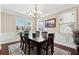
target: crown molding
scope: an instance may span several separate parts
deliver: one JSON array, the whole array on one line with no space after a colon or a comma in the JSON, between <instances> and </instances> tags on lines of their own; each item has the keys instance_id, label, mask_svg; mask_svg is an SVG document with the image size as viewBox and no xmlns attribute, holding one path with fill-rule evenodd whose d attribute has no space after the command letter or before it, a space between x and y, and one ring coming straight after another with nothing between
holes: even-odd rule
<instances>
[{"instance_id":1,"label":"crown molding","mask_svg":"<svg viewBox=\"0 0 79 59\"><path fill-rule=\"evenodd\" d=\"M65 7L64 9L58 10L54 12L48 13L46 15L42 15L43 18L46 18L47 16L57 14L65 11L71 9L76 8L78 6L79 6L79 5L74 5L74 6ZM8 10L2 7L1 8L1 12L3 12L14 15L19 16L20 16L27 18L31 18L27 16L27 15L13 11L8 9Z\"/></svg>"},{"instance_id":2,"label":"crown molding","mask_svg":"<svg viewBox=\"0 0 79 59\"><path fill-rule=\"evenodd\" d=\"M44 18L51 15L60 14L65 12L66 11L70 11L68 10L72 11L76 9L78 6L79 8L79 5L75 5L73 6L72 6L59 10L52 13L52 12L45 15L44 14Z\"/></svg>"},{"instance_id":3,"label":"crown molding","mask_svg":"<svg viewBox=\"0 0 79 59\"><path fill-rule=\"evenodd\" d=\"M4 9L6 8L1 8L1 12L9 14L16 16L27 18L29 18L29 17L21 13L20 13L10 10Z\"/></svg>"}]
</instances>

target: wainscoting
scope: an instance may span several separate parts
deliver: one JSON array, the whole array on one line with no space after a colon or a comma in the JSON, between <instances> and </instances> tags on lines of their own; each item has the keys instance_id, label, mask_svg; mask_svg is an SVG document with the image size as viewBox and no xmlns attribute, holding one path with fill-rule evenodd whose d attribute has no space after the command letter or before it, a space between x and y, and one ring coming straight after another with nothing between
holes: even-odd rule
<instances>
[{"instance_id":1,"label":"wainscoting","mask_svg":"<svg viewBox=\"0 0 79 59\"><path fill-rule=\"evenodd\" d=\"M0 40L0 44L3 44L12 42L20 40L19 36L14 32L7 32L5 33L1 33Z\"/></svg>"}]
</instances>

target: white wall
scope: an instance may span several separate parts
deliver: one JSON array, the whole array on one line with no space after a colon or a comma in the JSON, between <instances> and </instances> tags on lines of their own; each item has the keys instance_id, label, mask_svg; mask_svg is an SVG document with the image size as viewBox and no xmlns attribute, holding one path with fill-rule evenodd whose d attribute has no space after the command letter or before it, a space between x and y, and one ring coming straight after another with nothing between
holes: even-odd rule
<instances>
[{"instance_id":1,"label":"white wall","mask_svg":"<svg viewBox=\"0 0 79 59\"><path fill-rule=\"evenodd\" d=\"M0 44L3 44L16 41L19 41L20 38L19 37L15 32L4 32L6 33L2 33L0 39Z\"/></svg>"}]
</instances>

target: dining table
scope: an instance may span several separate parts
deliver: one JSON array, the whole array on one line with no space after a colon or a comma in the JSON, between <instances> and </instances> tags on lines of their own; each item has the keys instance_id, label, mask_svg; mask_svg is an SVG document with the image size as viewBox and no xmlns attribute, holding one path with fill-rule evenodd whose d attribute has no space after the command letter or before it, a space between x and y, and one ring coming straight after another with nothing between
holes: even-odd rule
<instances>
[{"instance_id":1,"label":"dining table","mask_svg":"<svg viewBox=\"0 0 79 59\"><path fill-rule=\"evenodd\" d=\"M41 47L43 43L44 45L44 43L49 41L49 39L48 38L44 38L41 36L35 38L34 39L32 35L29 35L29 41L30 41L37 45L36 48L37 46L37 55L40 55L41 53ZM51 51L53 48L52 46ZM53 46L53 43L52 44Z\"/></svg>"},{"instance_id":2,"label":"dining table","mask_svg":"<svg viewBox=\"0 0 79 59\"><path fill-rule=\"evenodd\" d=\"M30 41L36 44L37 46L37 55L40 55L41 53L41 45L49 40L47 39L45 39L41 37L33 38L30 37Z\"/></svg>"}]
</instances>

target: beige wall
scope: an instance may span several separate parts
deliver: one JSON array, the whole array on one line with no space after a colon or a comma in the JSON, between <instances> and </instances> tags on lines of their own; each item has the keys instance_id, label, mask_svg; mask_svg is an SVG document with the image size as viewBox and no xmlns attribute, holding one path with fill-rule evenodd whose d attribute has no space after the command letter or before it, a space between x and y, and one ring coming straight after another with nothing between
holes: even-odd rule
<instances>
[{"instance_id":1,"label":"beige wall","mask_svg":"<svg viewBox=\"0 0 79 59\"><path fill-rule=\"evenodd\" d=\"M34 18L32 18L32 29L31 27L33 33L34 32L36 31L36 19Z\"/></svg>"},{"instance_id":2,"label":"beige wall","mask_svg":"<svg viewBox=\"0 0 79 59\"><path fill-rule=\"evenodd\" d=\"M0 13L0 36L1 34L1 11Z\"/></svg>"},{"instance_id":3,"label":"beige wall","mask_svg":"<svg viewBox=\"0 0 79 59\"><path fill-rule=\"evenodd\" d=\"M55 18L56 18L56 27L50 28L44 28L44 31L53 32L58 32L59 24L58 16L56 15L51 15L47 17L46 20L48 19Z\"/></svg>"},{"instance_id":4,"label":"beige wall","mask_svg":"<svg viewBox=\"0 0 79 59\"><path fill-rule=\"evenodd\" d=\"M79 7L77 7L77 28L79 31Z\"/></svg>"},{"instance_id":5,"label":"beige wall","mask_svg":"<svg viewBox=\"0 0 79 59\"><path fill-rule=\"evenodd\" d=\"M1 4L0 6L0 37L1 35Z\"/></svg>"},{"instance_id":6,"label":"beige wall","mask_svg":"<svg viewBox=\"0 0 79 59\"><path fill-rule=\"evenodd\" d=\"M16 31L15 26L15 16L13 15L1 12L1 31L2 33L7 32L15 32Z\"/></svg>"}]
</instances>

